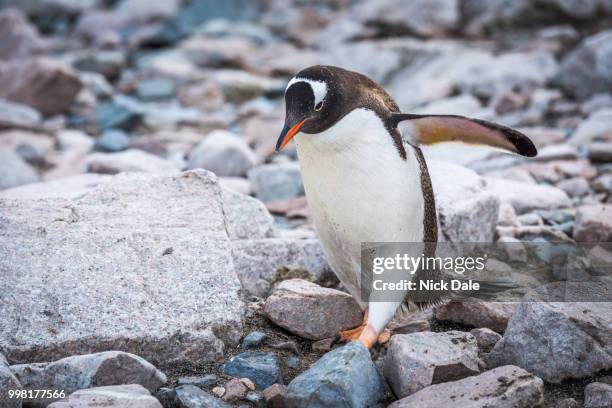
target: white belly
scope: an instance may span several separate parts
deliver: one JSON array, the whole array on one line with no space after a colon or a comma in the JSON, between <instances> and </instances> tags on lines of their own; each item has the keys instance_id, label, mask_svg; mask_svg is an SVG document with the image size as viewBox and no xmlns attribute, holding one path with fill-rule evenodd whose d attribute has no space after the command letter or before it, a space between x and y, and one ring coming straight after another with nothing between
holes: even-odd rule
<instances>
[{"instance_id":1,"label":"white belly","mask_svg":"<svg viewBox=\"0 0 612 408\"><path fill-rule=\"evenodd\" d=\"M364 304L360 290L360 252L362 242L422 242L423 236L424 202L421 189L419 165L412 147L407 144L407 161L401 158L390 136L384 129L381 121L372 111L360 109L352 112L327 131L316 135L300 133L295 138L307 198L325 254L330 265L343 284L356 299Z\"/></svg>"}]
</instances>

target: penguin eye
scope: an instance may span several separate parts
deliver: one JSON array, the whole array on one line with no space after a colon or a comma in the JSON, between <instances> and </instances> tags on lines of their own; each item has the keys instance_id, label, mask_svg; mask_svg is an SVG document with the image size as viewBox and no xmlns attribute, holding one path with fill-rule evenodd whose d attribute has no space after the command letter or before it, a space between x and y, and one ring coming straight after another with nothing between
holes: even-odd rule
<instances>
[{"instance_id":1,"label":"penguin eye","mask_svg":"<svg viewBox=\"0 0 612 408\"><path fill-rule=\"evenodd\" d=\"M320 111L322 109L323 105L323 101L320 101L320 102L316 104L314 109L316 110L314 111Z\"/></svg>"}]
</instances>

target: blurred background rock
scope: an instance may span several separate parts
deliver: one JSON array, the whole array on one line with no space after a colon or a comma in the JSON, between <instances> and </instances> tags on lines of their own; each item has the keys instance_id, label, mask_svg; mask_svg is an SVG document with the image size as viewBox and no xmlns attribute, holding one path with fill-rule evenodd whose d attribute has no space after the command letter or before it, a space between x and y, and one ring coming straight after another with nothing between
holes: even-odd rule
<instances>
[{"instance_id":1,"label":"blurred background rock","mask_svg":"<svg viewBox=\"0 0 612 408\"><path fill-rule=\"evenodd\" d=\"M0 190L87 173L117 173L131 171L168 173L200 167L214 171L227 187L262 199L284 227L308 225L308 212L293 147L278 156L272 151L284 117L283 92L287 80L302 68L315 64L331 64L362 72L385 86L405 112L458 114L491 120L521 129L535 141L541 153L535 163L478 149L441 146L426 149L428 157L463 164L490 178L494 190L506 192L502 200L519 213L569 208L570 215L562 219L541 217L542 223L572 237L575 207L610 202L612 171L612 2L608 0L447 0L315 1L171 0L155 2L144 0L0 0L0 147L2 151ZM36 190L38 184L0 194L13 198ZM78 183L59 183L71 197L71 189L87 183L88 176L80 176ZM505 219L501 224L520 225L520 221ZM544 183L549 190L529 188ZM95 185L101 178L92 174L90 179ZM520 190L522 202L511 194Z\"/></svg>"}]
</instances>

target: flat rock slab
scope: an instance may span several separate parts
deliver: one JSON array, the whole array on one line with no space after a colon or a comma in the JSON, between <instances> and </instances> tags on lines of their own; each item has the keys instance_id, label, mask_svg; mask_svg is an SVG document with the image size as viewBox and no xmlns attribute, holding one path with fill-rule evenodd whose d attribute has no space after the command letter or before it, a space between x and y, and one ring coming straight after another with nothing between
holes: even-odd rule
<instances>
[{"instance_id":1,"label":"flat rock slab","mask_svg":"<svg viewBox=\"0 0 612 408\"><path fill-rule=\"evenodd\" d=\"M278 325L301 337L313 340L318 340L334 336L340 331L358 326L363 320L362 312L358 304L353 297L346 293L333 289L325 288L313 283L299 279L291 279L280 283L266 301L264 307L264 312L268 318Z\"/></svg>"},{"instance_id":2,"label":"flat rock slab","mask_svg":"<svg viewBox=\"0 0 612 408\"><path fill-rule=\"evenodd\" d=\"M591 376L599 371L612 368L612 312L608 302L579 303L563 302L527 302L521 304L509 323L503 338L485 358L489 367L511 364L523 367L549 382L558 383L568 378L582 378Z\"/></svg>"},{"instance_id":3,"label":"flat rock slab","mask_svg":"<svg viewBox=\"0 0 612 408\"><path fill-rule=\"evenodd\" d=\"M430 386L410 396L391 404L388 408L434 408L445 407L468 408L484 408L488 407L503 408L530 408L539 405L543 400L544 383L541 379L526 371L516 366L504 366L483 373L477 376L470 377L457 381L449 382Z\"/></svg>"},{"instance_id":4,"label":"flat rock slab","mask_svg":"<svg viewBox=\"0 0 612 408\"><path fill-rule=\"evenodd\" d=\"M436 307L434 314L436 319L441 320L445 320L477 327L485 327L497 332L502 332L505 330L509 320L515 312L519 303L505 302L496 302L470 298L466 299L453 300L443 305Z\"/></svg>"},{"instance_id":5,"label":"flat rock slab","mask_svg":"<svg viewBox=\"0 0 612 408\"><path fill-rule=\"evenodd\" d=\"M289 384L285 400L285 406L296 408L331 407L365 407L375 405L383 395L383 385L379 374L370 357L370 353L361 343L352 342L326 354L308 369L297 377Z\"/></svg>"},{"instance_id":6,"label":"flat rock slab","mask_svg":"<svg viewBox=\"0 0 612 408\"><path fill-rule=\"evenodd\" d=\"M432 384L456 380L479 373L478 347L475 338L470 334L457 331L450 331L441 333L423 332L392 336L389 342L387 355L384 362L384 375L396 395L401 398L412 394Z\"/></svg>"},{"instance_id":7,"label":"flat rock slab","mask_svg":"<svg viewBox=\"0 0 612 408\"><path fill-rule=\"evenodd\" d=\"M137 384L153 392L166 383L167 379L164 373L145 360L133 354L115 351L110 351L93 354L74 356L47 363L38 363L14 365L10 367L12 371L24 388L31 389L54 389L63 390L69 394L85 388L125 384Z\"/></svg>"},{"instance_id":8,"label":"flat rock slab","mask_svg":"<svg viewBox=\"0 0 612 408\"><path fill-rule=\"evenodd\" d=\"M121 385L98 387L76 391L65 400L52 403L48 408L98 408L102 407L107 408L162 408L161 403L149 393L146 389L139 385L135 384Z\"/></svg>"},{"instance_id":9,"label":"flat rock slab","mask_svg":"<svg viewBox=\"0 0 612 408\"><path fill-rule=\"evenodd\" d=\"M170 176L138 174L121 174L77 199L0 200L0 335L0 349L11 363L52 361L67 356L109 350L120 350L137 354L156 365L183 362L217 361L222 358L224 345L237 345L242 334L242 304L239 298L240 285L232 263L230 242L223 213L220 189L212 172L197 170Z\"/></svg>"}]
</instances>

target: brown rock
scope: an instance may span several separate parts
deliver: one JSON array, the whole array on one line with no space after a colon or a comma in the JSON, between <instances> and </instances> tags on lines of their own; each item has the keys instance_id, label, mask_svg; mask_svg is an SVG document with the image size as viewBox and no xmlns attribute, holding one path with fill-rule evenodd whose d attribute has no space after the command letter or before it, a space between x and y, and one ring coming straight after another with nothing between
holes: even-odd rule
<instances>
[{"instance_id":1,"label":"brown rock","mask_svg":"<svg viewBox=\"0 0 612 408\"><path fill-rule=\"evenodd\" d=\"M231 402L243 399L245 397L248 390L247 386L239 380L234 378L229 381L225 384L225 392L223 395L222 399L227 402Z\"/></svg>"},{"instance_id":2,"label":"brown rock","mask_svg":"<svg viewBox=\"0 0 612 408\"><path fill-rule=\"evenodd\" d=\"M430 325L429 321L425 320L412 320L408 321L404 320L399 320L397 321L393 321L386 327L390 330L395 334L407 334L419 332L430 331Z\"/></svg>"},{"instance_id":3,"label":"brown rock","mask_svg":"<svg viewBox=\"0 0 612 408\"><path fill-rule=\"evenodd\" d=\"M477 328L470 331L470 332L475 338L479 348L483 351L490 351L495 345L502 337L501 335L487 328Z\"/></svg>"},{"instance_id":4,"label":"brown rock","mask_svg":"<svg viewBox=\"0 0 612 408\"><path fill-rule=\"evenodd\" d=\"M0 42L0 60L4 60L22 58L41 53L45 48L44 43L37 30L34 26L29 23L27 19L20 10L11 8L0 11L0 38L3 38Z\"/></svg>"},{"instance_id":5,"label":"brown rock","mask_svg":"<svg viewBox=\"0 0 612 408\"><path fill-rule=\"evenodd\" d=\"M263 391L263 395L266 402L268 408L285 408L285 397L287 390L287 386L280 384L273 384L267 388Z\"/></svg>"},{"instance_id":6,"label":"brown rock","mask_svg":"<svg viewBox=\"0 0 612 408\"><path fill-rule=\"evenodd\" d=\"M609 242L612 238L612 204L602 204L600 205L591 205L579 207L576 214L575 223L573 233L573 237L576 241L585 242Z\"/></svg>"},{"instance_id":7,"label":"brown rock","mask_svg":"<svg viewBox=\"0 0 612 408\"><path fill-rule=\"evenodd\" d=\"M334 342L335 338L331 337L333 338L329 338L316 341L312 343L312 350L316 352L325 352L330 351Z\"/></svg>"},{"instance_id":8,"label":"brown rock","mask_svg":"<svg viewBox=\"0 0 612 408\"><path fill-rule=\"evenodd\" d=\"M349 294L333 289L325 288L310 282L299 279L291 279L280 283L264 305L264 312L268 318L278 325L301 337L316 340L332 337L340 331L355 327L362 322L362 312L357 302Z\"/></svg>"},{"instance_id":9,"label":"brown rock","mask_svg":"<svg viewBox=\"0 0 612 408\"><path fill-rule=\"evenodd\" d=\"M76 96L82 87L82 83L77 74L69 67L61 62L41 57L36 59L16 60L0 64L0 97L16 102L31 106L47 116L63 113L73 102Z\"/></svg>"},{"instance_id":10,"label":"brown rock","mask_svg":"<svg viewBox=\"0 0 612 408\"><path fill-rule=\"evenodd\" d=\"M273 214L283 215L289 219L300 218L308 219L310 217L310 213L307 201L305 196L299 196L283 200L277 200L266 203L268 210Z\"/></svg>"},{"instance_id":11,"label":"brown rock","mask_svg":"<svg viewBox=\"0 0 612 408\"><path fill-rule=\"evenodd\" d=\"M562 131L558 129L541 127L525 127L517 129L529 137L534 143L538 147L542 147L548 145L555 144L563 142L566 138Z\"/></svg>"},{"instance_id":12,"label":"brown rock","mask_svg":"<svg viewBox=\"0 0 612 408\"><path fill-rule=\"evenodd\" d=\"M478 373L479 369L478 349L475 338L471 334L455 331L441 333L425 332L392 336L389 342L387 355L384 362L384 375L396 395L400 397L404 397L414 393L432 384L456 380Z\"/></svg>"},{"instance_id":13,"label":"brown rock","mask_svg":"<svg viewBox=\"0 0 612 408\"><path fill-rule=\"evenodd\" d=\"M498 332L504 331L510 318L515 312L518 305L514 303L492 302L488 302L478 299L464 299L462 300L454 300L435 309L435 317L439 320L446 320L478 327L485 327Z\"/></svg>"},{"instance_id":14,"label":"brown rock","mask_svg":"<svg viewBox=\"0 0 612 408\"><path fill-rule=\"evenodd\" d=\"M483 408L487 407L506 408L529 408L540 405L543 400L544 385L541 379L518 367L508 365L491 370L476 376L472 376L461 380L430 386L408 397L391 404L388 408L425 408L456 407Z\"/></svg>"}]
</instances>

